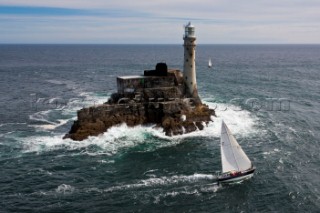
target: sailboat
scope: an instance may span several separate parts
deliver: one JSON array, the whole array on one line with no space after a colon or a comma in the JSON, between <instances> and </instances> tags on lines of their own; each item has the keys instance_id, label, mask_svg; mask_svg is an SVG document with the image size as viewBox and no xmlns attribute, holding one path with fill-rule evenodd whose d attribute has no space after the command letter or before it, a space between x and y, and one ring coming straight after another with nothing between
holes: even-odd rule
<instances>
[{"instance_id":1,"label":"sailboat","mask_svg":"<svg viewBox=\"0 0 320 213\"><path fill-rule=\"evenodd\" d=\"M252 177L255 170L250 160L236 140L229 129L226 124L222 120L221 133L221 154L222 170L222 174L218 178L219 183L230 183L241 182Z\"/></svg>"},{"instance_id":2,"label":"sailboat","mask_svg":"<svg viewBox=\"0 0 320 213\"><path fill-rule=\"evenodd\" d=\"M212 66L212 62L210 58L208 62L208 67L211 68Z\"/></svg>"}]
</instances>

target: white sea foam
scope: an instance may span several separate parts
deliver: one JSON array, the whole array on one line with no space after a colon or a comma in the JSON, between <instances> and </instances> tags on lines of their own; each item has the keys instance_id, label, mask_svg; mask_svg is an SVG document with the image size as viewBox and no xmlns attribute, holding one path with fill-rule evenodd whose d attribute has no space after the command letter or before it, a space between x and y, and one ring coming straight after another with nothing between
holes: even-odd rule
<instances>
[{"instance_id":1,"label":"white sea foam","mask_svg":"<svg viewBox=\"0 0 320 213\"><path fill-rule=\"evenodd\" d=\"M153 172L157 171L159 169L152 169L154 170L149 170L143 173L145 175L146 175Z\"/></svg>"},{"instance_id":2,"label":"white sea foam","mask_svg":"<svg viewBox=\"0 0 320 213\"><path fill-rule=\"evenodd\" d=\"M223 186L216 184L218 183L210 183L212 184L208 184L199 186L187 187L183 187L177 188L172 191L167 192L158 194L159 195L154 196L154 200L153 203L160 203L160 201L168 197L175 197L183 195L192 195L199 196L203 193L214 193L218 191Z\"/></svg>"},{"instance_id":3,"label":"white sea foam","mask_svg":"<svg viewBox=\"0 0 320 213\"><path fill-rule=\"evenodd\" d=\"M48 79L50 80L46 80L47 82L58 85L66 84L62 81L53 79Z\"/></svg>"},{"instance_id":4,"label":"white sea foam","mask_svg":"<svg viewBox=\"0 0 320 213\"><path fill-rule=\"evenodd\" d=\"M82 142L74 141L69 139L63 140L63 135L43 136L33 136L23 139L24 150L27 152L38 152L55 150L60 149L67 149L72 150L81 149L81 154L96 155L104 154L111 155L117 153L120 149L133 147L143 143L153 143L152 149L169 146L173 146L180 143L184 138L191 137L220 137L220 128L222 119L226 122L231 130L234 134L247 135L255 132L254 125L256 119L247 111L236 111L236 106L228 106L224 104L208 102L203 102L211 108L216 110L217 117L213 117L214 122L210 122L202 131L197 131L187 134L170 137L165 135L161 128L156 129L151 126L143 126L129 127L124 124L110 128L108 131L98 136L90 137ZM46 130L53 130L71 120L75 120L77 110L89 106L102 104L108 100L109 96L97 96L91 93L82 92L78 95L84 98L71 99L66 105L56 109L51 109L34 113L28 117L32 120L39 121L46 124L32 126L41 131ZM50 113L54 113L59 114L73 116L71 119L62 119L50 120ZM84 151L83 149L93 145L99 146L99 150L95 152L89 151ZM150 136L154 139L150 142Z\"/></svg>"},{"instance_id":5,"label":"white sea foam","mask_svg":"<svg viewBox=\"0 0 320 213\"><path fill-rule=\"evenodd\" d=\"M99 160L96 162L103 164L112 164L116 162L113 160Z\"/></svg>"},{"instance_id":6,"label":"white sea foam","mask_svg":"<svg viewBox=\"0 0 320 213\"><path fill-rule=\"evenodd\" d=\"M89 92L83 92L78 95L85 98L80 100L86 105L84 106L89 106L102 104L108 101L110 97L109 95L105 96L98 96L93 93Z\"/></svg>"},{"instance_id":7,"label":"white sea foam","mask_svg":"<svg viewBox=\"0 0 320 213\"><path fill-rule=\"evenodd\" d=\"M274 158L274 154L275 155L280 152L281 152L281 150L277 148L275 148L272 150L261 153L263 154L265 159L271 156L273 157L271 158ZM289 153L284 153L290 155L290 151Z\"/></svg>"},{"instance_id":8,"label":"white sea foam","mask_svg":"<svg viewBox=\"0 0 320 213\"><path fill-rule=\"evenodd\" d=\"M109 96L97 96L92 93L81 92L79 95L82 98L74 98L67 101L61 99L57 97L52 98L48 100L44 100L38 99L36 104L43 104L42 101L44 101L47 106L54 109L50 109L41 111L29 115L29 119L35 121L45 123L40 125L29 125L39 130L53 130L60 126L65 124L71 120L75 120L77 111L84 107L95 105L99 105L105 103L109 98ZM50 113L60 114L66 116L72 116L72 119L57 119L57 120L50 118Z\"/></svg>"},{"instance_id":9,"label":"white sea foam","mask_svg":"<svg viewBox=\"0 0 320 213\"><path fill-rule=\"evenodd\" d=\"M62 139L64 135L44 136L33 136L22 139L25 152L36 152L49 151L63 149L74 150L86 148L90 146L95 145L101 149L99 151L92 153L88 151L83 152L80 154L95 155L99 155L103 154L112 155L118 152L120 149L125 148L133 147L147 142L146 138L145 138L147 134L154 135L160 135L162 134L165 138L164 133L160 133L159 130L153 129L152 126L147 127L139 126L133 127L129 127L125 124L124 124L110 128L107 132L98 136L92 136L82 141L74 141L70 139ZM159 144L172 144L171 141L158 141Z\"/></svg>"},{"instance_id":10,"label":"white sea foam","mask_svg":"<svg viewBox=\"0 0 320 213\"><path fill-rule=\"evenodd\" d=\"M200 131L200 130L186 134L173 136L171 137L165 136L162 134L156 136L168 139L180 139L188 137L220 137L221 125L222 119L227 124L233 134L238 135L245 136L259 132L254 127L255 123L257 122L257 118L251 115L249 111L241 110L243 111L236 111L236 106L223 104L219 103L218 104L210 102L203 102L206 104L212 109L215 109L217 117L212 118L213 122L210 122L204 129Z\"/></svg>"},{"instance_id":11,"label":"white sea foam","mask_svg":"<svg viewBox=\"0 0 320 213\"><path fill-rule=\"evenodd\" d=\"M45 111L40 111L35 113L31 115L29 115L29 119L34 121L38 121L54 125L56 124L55 122L48 120L48 114L54 110L43 110Z\"/></svg>"},{"instance_id":12,"label":"white sea foam","mask_svg":"<svg viewBox=\"0 0 320 213\"><path fill-rule=\"evenodd\" d=\"M53 130L60 126L61 126L67 123L70 119L59 119L55 122L49 122L53 124L34 125L29 125L32 127L37 128L35 129L46 130Z\"/></svg>"},{"instance_id":13,"label":"white sea foam","mask_svg":"<svg viewBox=\"0 0 320 213\"><path fill-rule=\"evenodd\" d=\"M211 108L216 108L217 117L214 117L214 122L210 122L208 126L201 131L200 130L186 134L170 137L165 135L162 128L155 129L154 126L143 126L129 127L125 124L113 127L106 132L98 136L92 136L85 140L80 142L69 139L62 140L63 135L45 136L33 136L23 139L24 150L27 152L38 152L55 150L60 149L66 149L73 150L86 148L93 145L99 146L99 150L95 152L82 150L82 154L95 155L99 155L103 154L112 155L124 148L134 147L141 144L153 143L151 149L156 149L161 147L174 146L181 143L182 139L189 137L220 137L220 130L222 118L227 123L233 134L245 136L257 132L254 126L256 119L247 111L224 110L220 111L218 110L227 107L223 104L217 104L208 102L204 102ZM70 121L61 119L54 122L46 120L45 116L50 112L48 110L34 114L33 119L38 119L42 121L47 121L48 124L40 125L35 127L47 130L52 130ZM105 101L106 97L100 99L101 102ZM150 136L154 139L150 141ZM75 119L76 117L71 118Z\"/></svg>"},{"instance_id":14,"label":"white sea foam","mask_svg":"<svg viewBox=\"0 0 320 213\"><path fill-rule=\"evenodd\" d=\"M141 180L136 183L128 184L123 184L116 186L111 187L104 190L106 192L116 191L121 190L134 189L139 188L154 187L167 185L171 185L185 183L190 183L197 182L201 180L215 180L216 176L209 174L196 174L192 175L177 175L166 177L167 176L157 178L157 177L145 179L146 180Z\"/></svg>"},{"instance_id":15,"label":"white sea foam","mask_svg":"<svg viewBox=\"0 0 320 213\"><path fill-rule=\"evenodd\" d=\"M239 110L237 106L220 103L204 102L206 104L212 109L216 109L215 110L217 117L214 118L214 124L218 124L218 136L220 136L220 130L222 119L226 123L234 135L235 134L246 136L247 134L257 133L257 129L254 128L254 124L255 125L257 121L257 117L253 116L249 111L243 110Z\"/></svg>"},{"instance_id":16,"label":"white sea foam","mask_svg":"<svg viewBox=\"0 0 320 213\"><path fill-rule=\"evenodd\" d=\"M156 204L160 203L161 200L166 198L169 197L174 197L182 195L194 195L199 196L200 194L198 189L187 189L186 188L179 190L180 189L176 189L176 191L172 191L164 193L160 193L160 194L154 197L154 202L152 202Z\"/></svg>"},{"instance_id":17,"label":"white sea foam","mask_svg":"<svg viewBox=\"0 0 320 213\"><path fill-rule=\"evenodd\" d=\"M119 191L123 191L139 189L144 189L155 188L165 186L173 186L174 189L154 196L154 203L158 203L162 199L168 197L175 197L181 195L194 195L198 196L204 193L214 193L223 186L217 184L216 180L216 176L209 174L196 174L192 175L176 175L167 177L165 176L157 178L151 178L143 180L139 180L134 183L130 184L125 183L114 186L104 189L94 187L86 188L75 188L74 186L62 183L53 190L45 191L42 190L34 192L30 195L51 196L56 196L57 194L64 195L69 195L75 193L89 193L93 192L104 193L109 193ZM29 194L23 194L24 196L28 196ZM149 196L147 193L143 196ZM153 196L152 193L149 195ZM21 194L18 195L21 196Z\"/></svg>"},{"instance_id":18,"label":"white sea foam","mask_svg":"<svg viewBox=\"0 0 320 213\"><path fill-rule=\"evenodd\" d=\"M57 193L62 194L69 194L73 193L75 188L70 185L64 184L62 184L58 186L55 190Z\"/></svg>"}]
</instances>

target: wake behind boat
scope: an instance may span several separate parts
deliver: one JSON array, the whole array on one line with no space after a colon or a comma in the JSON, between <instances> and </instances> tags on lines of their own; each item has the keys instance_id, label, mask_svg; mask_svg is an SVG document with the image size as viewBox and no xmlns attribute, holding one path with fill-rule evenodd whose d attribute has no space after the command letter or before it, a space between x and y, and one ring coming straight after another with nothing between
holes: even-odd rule
<instances>
[{"instance_id":1,"label":"wake behind boat","mask_svg":"<svg viewBox=\"0 0 320 213\"><path fill-rule=\"evenodd\" d=\"M230 183L241 182L252 177L255 170L250 160L236 140L229 129L226 124L222 120L221 135L221 150L222 174L218 178L219 183Z\"/></svg>"}]
</instances>

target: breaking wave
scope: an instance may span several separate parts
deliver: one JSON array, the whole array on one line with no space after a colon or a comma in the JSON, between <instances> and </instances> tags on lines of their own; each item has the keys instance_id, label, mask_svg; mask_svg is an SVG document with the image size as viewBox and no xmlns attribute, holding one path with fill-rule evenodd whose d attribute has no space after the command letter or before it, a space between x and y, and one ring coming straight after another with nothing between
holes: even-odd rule
<instances>
[{"instance_id":1,"label":"breaking wave","mask_svg":"<svg viewBox=\"0 0 320 213\"><path fill-rule=\"evenodd\" d=\"M92 93L87 93L83 92L79 94L79 98L74 98L67 100L69 101L63 100L57 97L47 100L39 98L34 105L36 107L40 107L51 108L41 111L39 111L30 115L29 114L29 119L37 124L28 125L34 128L39 131L44 130L53 130L58 127L62 126L72 120L75 120L77 111L84 107L88 107L89 106L102 104L106 102L109 98L109 96L97 96Z\"/></svg>"},{"instance_id":2,"label":"breaking wave","mask_svg":"<svg viewBox=\"0 0 320 213\"><path fill-rule=\"evenodd\" d=\"M135 145L146 143L146 138L150 135L162 134L151 127L135 126L137 127L129 127L125 124L121 124L123 125L116 126L109 129L108 132L102 134L98 136L92 136L82 141L76 141L69 139L62 139L64 135L46 136L33 136L25 138L24 145L24 150L27 152L36 152L49 151L61 149L75 150L80 149L87 148L90 146L97 146L100 150L92 152L88 150L81 153L84 154L95 155L95 154L99 155L103 154L110 155L117 153L121 148L127 148L137 146Z\"/></svg>"},{"instance_id":3,"label":"breaking wave","mask_svg":"<svg viewBox=\"0 0 320 213\"><path fill-rule=\"evenodd\" d=\"M163 147L178 145L184 138L193 137L220 137L220 133L221 121L223 120L227 123L233 134L244 136L258 132L254 127L257 119L251 115L249 111L221 110L226 108L226 105L219 103L205 102L209 107L216 110L217 117L213 117L213 122L211 122L201 131L197 131L182 135L177 135L172 137L166 136L161 128L154 128L154 126L144 126L128 127L125 123L111 128L106 132L98 136L94 136L82 141L74 141L70 139L62 139L64 134L55 134L47 136L41 136L37 135L23 138L23 148L25 152L39 152L63 149L72 150L81 150L81 154L95 155L99 155L103 154L108 155L112 155L124 148L129 148L144 144L151 144L143 151L148 151ZM31 119L47 122L47 124L37 125L32 125L36 128L39 128L43 130L52 130L67 123L67 122L76 118L74 117L67 119L57 119L53 122L48 119L51 110L47 110L30 115ZM75 115L78 108L71 108L70 106L61 109L61 114L66 113L65 110L71 111L71 114ZM106 101L107 97L102 97L97 99L102 103ZM96 146L97 150L87 149L90 146ZM91 102L86 104L89 105L93 103ZM89 96L89 94L81 94L84 95Z\"/></svg>"}]
</instances>

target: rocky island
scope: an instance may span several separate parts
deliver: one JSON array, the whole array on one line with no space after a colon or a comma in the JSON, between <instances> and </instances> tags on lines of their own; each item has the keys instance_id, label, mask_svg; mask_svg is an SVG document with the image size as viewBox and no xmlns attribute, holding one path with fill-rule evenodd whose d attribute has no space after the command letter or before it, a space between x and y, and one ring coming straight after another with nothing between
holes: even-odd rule
<instances>
[{"instance_id":1,"label":"rocky island","mask_svg":"<svg viewBox=\"0 0 320 213\"><path fill-rule=\"evenodd\" d=\"M183 72L176 69L169 69L165 63L157 63L155 70L145 70L143 75L137 76L117 76L117 92L112 94L108 101L101 105L81 109L77 113L77 119L73 124L69 133L63 137L75 140L83 140L90 136L95 136L107 131L110 127L124 123L130 126L155 124L155 126L163 129L168 136L187 133L198 130L202 130L212 119L215 114L214 110L202 103L198 95L196 78L195 59L195 35L194 26L189 23L185 26L184 43L184 68Z\"/></svg>"}]
</instances>

